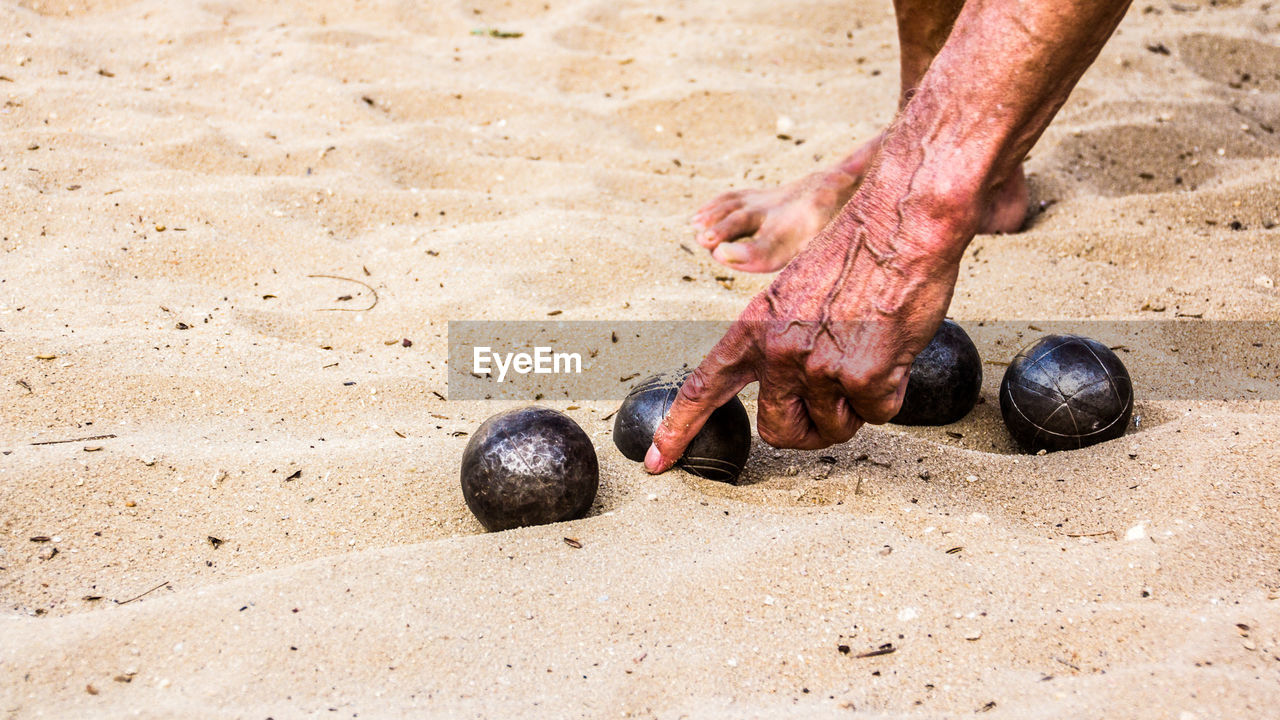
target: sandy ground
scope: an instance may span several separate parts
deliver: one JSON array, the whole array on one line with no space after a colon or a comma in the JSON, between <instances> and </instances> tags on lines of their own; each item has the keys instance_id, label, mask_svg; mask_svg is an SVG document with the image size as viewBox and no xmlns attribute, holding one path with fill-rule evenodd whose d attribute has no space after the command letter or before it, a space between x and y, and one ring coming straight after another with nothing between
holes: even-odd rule
<instances>
[{"instance_id":1,"label":"sandy ground","mask_svg":"<svg viewBox=\"0 0 1280 720\"><path fill-rule=\"evenodd\" d=\"M1036 213L1025 233L974 240L950 314L973 327L979 320L1105 319L1198 322L1200 341L1179 347L1161 335L1123 355L1138 383L1140 425L1120 440L1077 452L1019 456L1005 437L994 393L1013 346L986 346L985 403L950 430L877 427L824 454L756 448L741 486L719 485L676 472L651 478L611 447L608 401L551 402L585 427L599 450L603 486L590 517L570 523L486 535L461 501L456 468L469 431L510 402L446 401L447 321L468 319L729 320L769 278L725 272L694 246L685 218L720 189L775 184L831 161L885 124L896 105L896 48L889 2L616 2L569 0L453 3L3 1L0 10L0 570L0 715L7 717L948 717L1273 718L1280 700L1280 466L1276 328L1240 322L1279 319L1280 9L1261 2L1140 1L1028 160ZM1216 371L1248 353L1245 376Z\"/></svg>"}]
</instances>

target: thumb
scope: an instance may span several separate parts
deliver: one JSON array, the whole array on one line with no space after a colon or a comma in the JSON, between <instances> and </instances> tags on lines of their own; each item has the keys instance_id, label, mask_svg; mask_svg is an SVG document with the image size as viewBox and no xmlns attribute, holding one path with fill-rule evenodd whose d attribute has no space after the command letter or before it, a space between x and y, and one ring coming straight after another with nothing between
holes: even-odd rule
<instances>
[{"instance_id":1,"label":"thumb","mask_svg":"<svg viewBox=\"0 0 1280 720\"><path fill-rule=\"evenodd\" d=\"M753 379L752 373L740 370L742 353L727 335L683 383L669 411L658 427L644 461L646 471L659 474L674 465L714 411L730 400Z\"/></svg>"}]
</instances>

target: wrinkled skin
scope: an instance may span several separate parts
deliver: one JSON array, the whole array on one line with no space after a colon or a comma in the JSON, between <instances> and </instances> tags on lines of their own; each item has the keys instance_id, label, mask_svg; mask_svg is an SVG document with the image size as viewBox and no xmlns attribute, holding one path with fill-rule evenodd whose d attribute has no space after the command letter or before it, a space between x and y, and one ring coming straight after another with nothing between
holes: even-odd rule
<instances>
[{"instance_id":1,"label":"wrinkled skin","mask_svg":"<svg viewBox=\"0 0 1280 720\"><path fill-rule=\"evenodd\" d=\"M709 251L715 260L739 272L773 272L782 268L804 248L842 208L860 184L880 150L884 136L883 132L868 140L833 165L776 188L743 189L723 192L701 207L692 218L696 241ZM895 0L900 53L900 78L899 109L905 108L938 52L946 42L964 0ZM979 233L1011 233L1020 230L1027 216L1028 191L1020 165L1011 172L982 214Z\"/></svg>"},{"instance_id":2,"label":"wrinkled skin","mask_svg":"<svg viewBox=\"0 0 1280 720\"><path fill-rule=\"evenodd\" d=\"M945 41L888 131L859 185L829 224L791 261L764 292L752 299L737 321L684 384L645 458L651 473L669 469L712 411L750 382L760 382L757 428L762 439L777 447L817 449L849 440L865 422L884 423L898 413L913 357L926 346L942 320L953 293L963 253L992 204L1120 20L1129 2L1122 0L968 0Z\"/></svg>"}]
</instances>

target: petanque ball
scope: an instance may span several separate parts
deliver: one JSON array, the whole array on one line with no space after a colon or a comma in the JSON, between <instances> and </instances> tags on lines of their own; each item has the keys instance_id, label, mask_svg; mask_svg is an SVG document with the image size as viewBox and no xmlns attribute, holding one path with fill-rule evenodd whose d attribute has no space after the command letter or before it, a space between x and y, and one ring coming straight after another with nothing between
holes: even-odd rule
<instances>
[{"instance_id":1,"label":"petanque ball","mask_svg":"<svg viewBox=\"0 0 1280 720\"><path fill-rule=\"evenodd\" d=\"M570 417L551 409L532 406L495 414L481 425L464 450L461 467L461 485L466 505L488 531L497 531L524 526L545 524L580 518L589 510L597 493L599 478L597 456L589 437Z\"/></svg>"},{"instance_id":2,"label":"petanque ball","mask_svg":"<svg viewBox=\"0 0 1280 720\"><path fill-rule=\"evenodd\" d=\"M751 425L746 409L738 398L734 398L713 412L702 429L689 445L677 465L692 474L711 480L732 483L740 476L749 455L751 442ZM673 403L681 386L691 371L686 368L652 376L642 381L627 395L615 416L613 439L616 446L630 460L642 462L651 444L654 433Z\"/></svg>"},{"instance_id":3,"label":"petanque ball","mask_svg":"<svg viewBox=\"0 0 1280 720\"><path fill-rule=\"evenodd\" d=\"M1015 440L1028 451L1076 449L1119 437L1125 432L1133 411L1134 395L1130 375L1120 359L1106 346L1094 340L1076 335L1064 334L1045 337L1022 350L1009 365L1001 383L1000 402L1003 419Z\"/></svg>"},{"instance_id":4,"label":"petanque ball","mask_svg":"<svg viewBox=\"0 0 1280 720\"><path fill-rule=\"evenodd\" d=\"M970 337L959 325L950 320L944 320L930 343L913 361L901 409L890 422L903 425L943 425L958 421L970 412L977 402L981 391L982 373L981 359L977 349Z\"/></svg>"}]
</instances>

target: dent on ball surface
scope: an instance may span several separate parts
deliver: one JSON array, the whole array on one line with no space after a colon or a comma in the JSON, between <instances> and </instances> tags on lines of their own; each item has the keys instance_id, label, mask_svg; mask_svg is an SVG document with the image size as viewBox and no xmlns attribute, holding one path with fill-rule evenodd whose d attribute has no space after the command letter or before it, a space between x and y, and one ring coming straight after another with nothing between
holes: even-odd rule
<instances>
[{"instance_id":1,"label":"dent on ball surface","mask_svg":"<svg viewBox=\"0 0 1280 720\"><path fill-rule=\"evenodd\" d=\"M568 416L548 408L532 406L496 414L486 420L467 444L461 463L461 486L467 506L486 529L492 531L571 520L584 516L594 501L599 485L598 460L588 435Z\"/></svg>"},{"instance_id":2,"label":"dent on ball surface","mask_svg":"<svg viewBox=\"0 0 1280 720\"><path fill-rule=\"evenodd\" d=\"M1023 349L1007 368L1001 386L1001 411L1006 425L1017 442L1031 451L1076 449L1119 437L1126 431L1133 410L1134 396L1130 375L1118 356L1103 344L1086 337L1065 334L1048 336Z\"/></svg>"},{"instance_id":3,"label":"dent on ball surface","mask_svg":"<svg viewBox=\"0 0 1280 720\"><path fill-rule=\"evenodd\" d=\"M976 404L981 392L982 376L981 358L973 341L959 325L950 320L944 320L929 344L913 361L902 405L899 412L890 422L903 425L943 425L956 422L968 414Z\"/></svg>"},{"instance_id":4,"label":"dent on ball surface","mask_svg":"<svg viewBox=\"0 0 1280 720\"><path fill-rule=\"evenodd\" d=\"M690 473L711 480L732 483L739 477L749 456L751 441L750 419L741 401L736 397L713 412L702 429L690 444L677 464ZM613 439L616 446L631 461L642 462L651 444L654 432L671 407L683 383L692 371L683 368L648 377L636 385L627 396L615 416Z\"/></svg>"}]
</instances>

